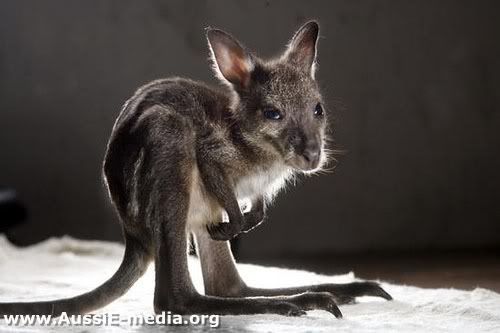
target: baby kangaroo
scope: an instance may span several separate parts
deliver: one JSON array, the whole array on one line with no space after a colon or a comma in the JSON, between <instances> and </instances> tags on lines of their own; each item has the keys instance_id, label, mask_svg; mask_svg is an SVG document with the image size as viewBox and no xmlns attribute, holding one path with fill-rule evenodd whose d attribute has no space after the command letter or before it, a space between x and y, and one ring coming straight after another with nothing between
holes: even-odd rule
<instances>
[{"instance_id":1,"label":"baby kangaroo","mask_svg":"<svg viewBox=\"0 0 500 333\"><path fill-rule=\"evenodd\" d=\"M142 87L126 102L113 128L103 166L104 179L121 222L126 245L123 261L115 274L106 282L92 291L72 298L30 303L0 303L0 314L36 314L85 313L99 309L124 294L145 271L151 260L155 265L154 310L186 314L199 313L224 315L270 313L301 316L307 310L322 309L341 317L337 304L352 302L356 296L369 295L392 299L378 284L371 282L358 282L346 284L325 284L275 289L264 289L247 286L238 274L228 240L255 227L264 219L266 205L291 176L297 173L310 173L320 169L326 160L325 145L326 113L314 74L319 26L313 20L302 26L294 35L282 56L266 62L252 54L227 32L208 28L207 36L215 72L224 85L218 89L189 79L173 78L154 81ZM187 238L190 233L194 234L202 267L205 295L198 294L192 283L187 264ZM241 208L244 202L250 202L251 208L243 213Z\"/></svg>"}]
</instances>

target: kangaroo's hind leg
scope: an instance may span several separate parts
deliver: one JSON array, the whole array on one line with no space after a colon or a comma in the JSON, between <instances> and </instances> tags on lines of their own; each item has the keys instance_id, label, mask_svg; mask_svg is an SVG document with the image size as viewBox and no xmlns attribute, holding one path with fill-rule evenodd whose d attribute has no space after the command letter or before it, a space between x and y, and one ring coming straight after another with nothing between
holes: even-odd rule
<instances>
[{"instance_id":1,"label":"kangaroo's hind leg","mask_svg":"<svg viewBox=\"0 0 500 333\"><path fill-rule=\"evenodd\" d=\"M327 292L333 295L338 304L343 304L353 302L355 297L364 296L376 296L391 300L391 296L375 282L357 282L342 284L337 284L331 283L284 288L279 288L269 289L248 287L239 274L228 242L216 241L211 239L209 235L201 231L196 234L197 248L201 262L206 295L237 297L268 296L291 295L309 292Z\"/></svg>"},{"instance_id":2,"label":"kangaroo's hind leg","mask_svg":"<svg viewBox=\"0 0 500 333\"><path fill-rule=\"evenodd\" d=\"M338 317L342 316L332 296L327 293L307 293L295 296L262 297L250 298L223 297L199 294L193 286L188 269L187 261L186 240L187 236L184 223L187 213L185 208L173 209L165 218L157 230L156 239L155 267L156 271L155 290L155 298L154 303L156 312L167 311L183 314L209 314L232 315L270 313L295 316L304 314L307 309L323 309L331 312Z\"/></svg>"}]
</instances>

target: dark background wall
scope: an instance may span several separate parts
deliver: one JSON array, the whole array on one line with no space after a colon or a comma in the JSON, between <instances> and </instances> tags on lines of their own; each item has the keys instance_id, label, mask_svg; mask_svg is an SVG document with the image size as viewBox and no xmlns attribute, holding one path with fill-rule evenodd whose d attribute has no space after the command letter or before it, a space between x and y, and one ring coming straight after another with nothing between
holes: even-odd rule
<instances>
[{"instance_id":1,"label":"dark background wall","mask_svg":"<svg viewBox=\"0 0 500 333\"><path fill-rule=\"evenodd\" d=\"M120 239L120 232L102 186L100 168L107 138L121 106L138 86L156 78L177 75L215 82L209 70L203 28L207 26L221 27L237 36L250 48L267 57L279 52L297 27L308 18L318 18L322 27L319 45L319 77L334 121L336 141L348 150L333 173L309 178L278 198L265 225L242 239L241 254L247 257L269 254L400 249L491 247L500 245L500 22L497 17L500 7L497 1L126 1L4 1L0 2L0 184L16 188L29 207L30 221L12 232L12 237L23 243L31 243L55 235L69 234L80 238Z\"/></svg>"}]
</instances>

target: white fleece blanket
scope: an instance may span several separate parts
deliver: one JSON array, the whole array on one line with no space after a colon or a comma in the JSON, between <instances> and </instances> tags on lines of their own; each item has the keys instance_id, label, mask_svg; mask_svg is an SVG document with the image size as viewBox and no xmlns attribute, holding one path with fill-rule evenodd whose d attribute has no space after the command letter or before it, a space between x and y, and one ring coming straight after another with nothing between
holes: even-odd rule
<instances>
[{"instance_id":1,"label":"white fleece blanket","mask_svg":"<svg viewBox=\"0 0 500 333\"><path fill-rule=\"evenodd\" d=\"M340 306L345 319L337 320L329 313L321 311L311 311L305 316L296 318L273 315L231 316L220 317L219 331L236 332L341 332L345 331L362 332L459 332L500 331L500 294L480 288L470 291L451 289L427 289L383 283L383 287L396 299L391 302L369 297L360 298L357 304ZM39 300L68 296L92 289L110 276L120 264L123 249L122 245L115 243L76 240L68 237L48 240L27 248L17 248L0 236L0 301ZM354 273L338 276L325 276L303 271L239 264L240 272L249 285L264 287L275 287L327 282L349 282L355 280ZM152 306L154 279L154 270L152 265L148 271L125 296L101 310L100 314L120 314L120 321L129 316L153 314ZM136 325L100 326L100 330L115 332L137 331L141 332L160 331L217 331L207 325L189 326ZM93 331L96 327L63 324L59 327L33 326L9 326L4 320L0 320L0 332L29 332L43 330L67 332ZM190 258L190 269L197 289L203 290L199 261L195 258Z\"/></svg>"}]
</instances>

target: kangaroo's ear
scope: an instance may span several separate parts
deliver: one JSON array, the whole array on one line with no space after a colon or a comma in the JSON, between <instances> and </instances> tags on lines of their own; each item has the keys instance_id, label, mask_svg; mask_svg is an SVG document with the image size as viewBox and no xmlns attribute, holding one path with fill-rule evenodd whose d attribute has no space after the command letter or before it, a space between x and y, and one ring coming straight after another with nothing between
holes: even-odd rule
<instances>
[{"instance_id":1,"label":"kangaroo's ear","mask_svg":"<svg viewBox=\"0 0 500 333\"><path fill-rule=\"evenodd\" d=\"M299 68L310 73L312 77L314 77L314 73L317 50L317 43L319 32L319 24L315 21L309 21L300 28L294 35L288 45L288 47L284 55L285 59Z\"/></svg>"},{"instance_id":2,"label":"kangaroo's ear","mask_svg":"<svg viewBox=\"0 0 500 333\"><path fill-rule=\"evenodd\" d=\"M238 41L228 33L218 29L207 29L207 37L212 58L214 65L214 69L218 77L225 81L226 80L232 84L237 88L247 88L250 81L251 73L254 67L254 63L252 57Z\"/></svg>"}]
</instances>

